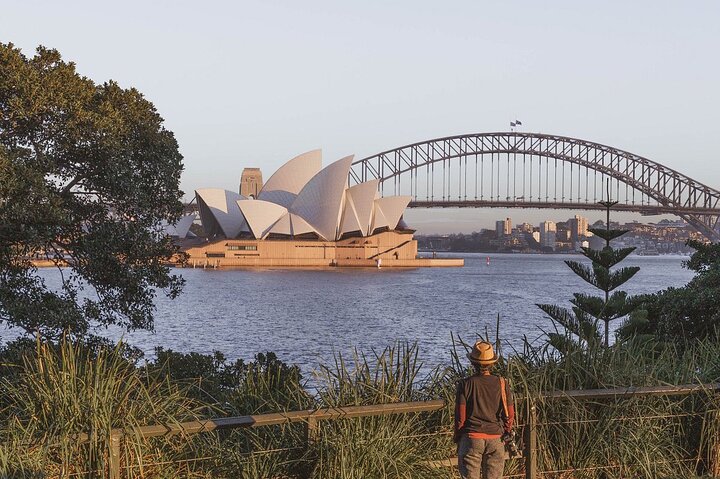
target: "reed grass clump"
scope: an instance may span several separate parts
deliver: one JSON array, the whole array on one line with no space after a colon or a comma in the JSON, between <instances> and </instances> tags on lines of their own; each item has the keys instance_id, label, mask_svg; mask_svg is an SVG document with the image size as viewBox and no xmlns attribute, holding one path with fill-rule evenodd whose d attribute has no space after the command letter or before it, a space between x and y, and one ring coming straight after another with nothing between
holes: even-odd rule
<instances>
[{"instance_id":1,"label":"reed grass clump","mask_svg":"<svg viewBox=\"0 0 720 479\"><path fill-rule=\"evenodd\" d=\"M433 462L456 454L451 440L452 410L457 379L471 373L461 342L457 340L446 365L425 374L416 344L399 343L367 354L356 350L351 356L336 355L332 363L319 367L309 386L298 371L267 354L241 365L219 361L210 366L188 368L184 362L159 361L139 368L116 349L98 349L65 342L55 346L38 342L13 373L4 377L0 391L0 477L108 477L109 430L122 427L122 477L275 478L452 478L453 469L433 467ZM679 345L628 340L609 347L559 354L549 346L528 344L499 362L495 371L507 377L514 390L521 436L529 405L537 407L538 465L547 477L568 478L674 477L717 472L720 467L720 401L717 394L590 400L544 398L545 392L581 389L719 382L720 378L720 345L709 340ZM173 424L198 418L379 404L444 398L447 407L431 413L413 413L319 421L316 430L300 423L218 432L143 439L134 433L139 425ZM507 461L506 474L523 474L523 461ZM85 433L90 440L82 445L77 439ZM197 366L202 358L189 358Z\"/></svg>"},{"instance_id":2,"label":"reed grass clump","mask_svg":"<svg viewBox=\"0 0 720 479\"><path fill-rule=\"evenodd\" d=\"M55 345L38 341L34 352L23 357L17 381L11 382L2 378L4 427L0 433L4 443L23 451L21 457L37 457L33 461L44 466L44 472L51 476L65 477L71 474L87 474L96 477L106 477L108 469L110 431L114 428L131 429L142 425L156 423L171 424L196 418L198 404L188 399L182 389L163 378L144 375L122 356L119 348L98 350L68 341ZM124 457L127 465L147 470L148 455L144 451L150 444L136 440L130 435L125 443ZM156 461L174 460L185 445L173 447L154 447L151 456ZM19 477L32 477L33 471L20 460L12 462L24 468L13 474Z\"/></svg>"},{"instance_id":3,"label":"reed grass clump","mask_svg":"<svg viewBox=\"0 0 720 479\"><path fill-rule=\"evenodd\" d=\"M31 438L14 435L9 436L5 435L0 442L0 479L20 478L37 479L46 477L46 472L52 465L48 460L46 451L41 447L28 447L31 442Z\"/></svg>"},{"instance_id":4,"label":"reed grass clump","mask_svg":"<svg viewBox=\"0 0 720 479\"><path fill-rule=\"evenodd\" d=\"M312 461L308 461L307 432L304 424L284 424L260 428L244 429L202 435L194 444L196 456L210 458L201 465L203 471L210 471L213 477L241 478L246 479L265 477L308 477L305 473ZM214 405L226 415L251 415L276 412L311 409L316 408L316 400L306 389L299 368L280 362L273 353L255 355L255 360L249 363L237 362L232 365L233 373L224 390L216 396L219 400Z\"/></svg>"},{"instance_id":5,"label":"reed grass clump","mask_svg":"<svg viewBox=\"0 0 720 479\"><path fill-rule=\"evenodd\" d=\"M410 478L415 477L448 477L449 470L432 467L427 463L431 460L446 457L451 453L450 429L445 410L437 414L417 413L334 420L322 425L320 436L312 446L315 462L311 477L350 479L372 477ZM416 344L399 343L368 355L355 351L350 360L336 353L333 364L321 366L317 374L319 403L324 407L358 406L435 399L420 373L422 366Z\"/></svg>"},{"instance_id":6,"label":"reed grass clump","mask_svg":"<svg viewBox=\"0 0 720 479\"><path fill-rule=\"evenodd\" d=\"M556 477L690 477L711 470L718 463L712 454L720 436L713 436L718 406L717 393L709 391L684 396L634 397L623 399L600 400L546 399L544 393L555 391L710 383L720 381L720 344L709 340L689 343L658 343L630 340L608 348L597 348L562 354L544 345L537 348L528 345L507 362L507 373L518 395L525 399L519 403L520 417L524 417L526 409L531 402L537 406L539 427L538 433L540 470L555 471Z\"/></svg>"}]
</instances>

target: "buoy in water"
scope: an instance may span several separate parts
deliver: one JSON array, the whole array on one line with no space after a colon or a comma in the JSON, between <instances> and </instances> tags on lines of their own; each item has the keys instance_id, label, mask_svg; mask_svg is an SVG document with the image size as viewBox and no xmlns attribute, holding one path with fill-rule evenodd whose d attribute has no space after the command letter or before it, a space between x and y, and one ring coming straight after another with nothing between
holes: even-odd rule
<instances>
[{"instance_id":1,"label":"buoy in water","mask_svg":"<svg viewBox=\"0 0 720 479\"><path fill-rule=\"evenodd\" d=\"M489 266L490 264L490 257L488 257L490 256L486 257L486 265Z\"/></svg>"}]
</instances>

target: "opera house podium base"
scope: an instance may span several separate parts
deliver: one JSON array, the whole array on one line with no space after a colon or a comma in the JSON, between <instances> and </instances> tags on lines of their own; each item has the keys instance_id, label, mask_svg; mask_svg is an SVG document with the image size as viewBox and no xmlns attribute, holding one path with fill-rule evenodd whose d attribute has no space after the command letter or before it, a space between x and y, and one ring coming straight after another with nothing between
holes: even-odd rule
<instances>
[{"instance_id":1,"label":"opera house podium base","mask_svg":"<svg viewBox=\"0 0 720 479\"><path fill-rule=\"evenodd\" d=\"M416 267L440 267L445 266L458 267L464 265L464 260L459 258L417 258L417 242L410 233L399 231L386 231L365 237L354 237L333 241L282 239L224 239L205 242L183 248L187 256L185 262L176 266L201 268L251 267L308 268L339 267L409 268Z\"/></svg>"}]
</instances>

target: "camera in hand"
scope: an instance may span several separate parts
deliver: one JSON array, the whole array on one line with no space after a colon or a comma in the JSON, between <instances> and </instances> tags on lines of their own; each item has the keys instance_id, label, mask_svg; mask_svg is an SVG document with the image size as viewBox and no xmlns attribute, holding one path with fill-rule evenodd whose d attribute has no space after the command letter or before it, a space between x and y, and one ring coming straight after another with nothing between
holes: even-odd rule
<instances>
[{"instance_id":1,"label":"camera in hand","mask_svg":"<svg viewBox=\"0 0 720 479\"><path fill-rule=\"evenodd\" d=\"M521 457L521 453L517 445L514 432L505 432L501 437L506 452L510 458L514 458Z\"/></svg>"}]
</instances>

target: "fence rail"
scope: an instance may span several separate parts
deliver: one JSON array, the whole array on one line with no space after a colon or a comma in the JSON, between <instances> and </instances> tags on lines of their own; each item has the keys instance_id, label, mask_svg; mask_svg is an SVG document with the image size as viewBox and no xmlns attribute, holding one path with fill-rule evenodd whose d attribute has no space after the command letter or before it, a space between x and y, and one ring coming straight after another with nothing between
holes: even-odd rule
<instances>
[{"instance_id":1,"label":"fence rail","mask_svg":"<svg viewBox=\"0 0 720 479\"><path fill-rule=\"evenodd\" d=\"M128 429L112 429L110 436L110 479L120 479L121 466L120 444L123 437L127 435L149 438L182 434L186 435L241 428L253 428L294 423L305 423L307 427L307 437L309 442L314 440L318 435L319 421L388 415L439 411L447 406L444 400L410 402L294 411L232 417L224 417L164 425L151 425ZM537 403L541 400L568 400L614 399L636 397L687 395L700 392L720 392L720 383L645 387L633 387L561 391L553 391L531 398L515 397L519 400L526 400L528 404L523 425L523 453L526 479L536 479L539 475L537 460L538 443L537 438L538 421L537 412ZM452 458L434 463L450 466ZM77 437L81 443L89 440L87 435Z\"/></svg>"}]
</instances>

